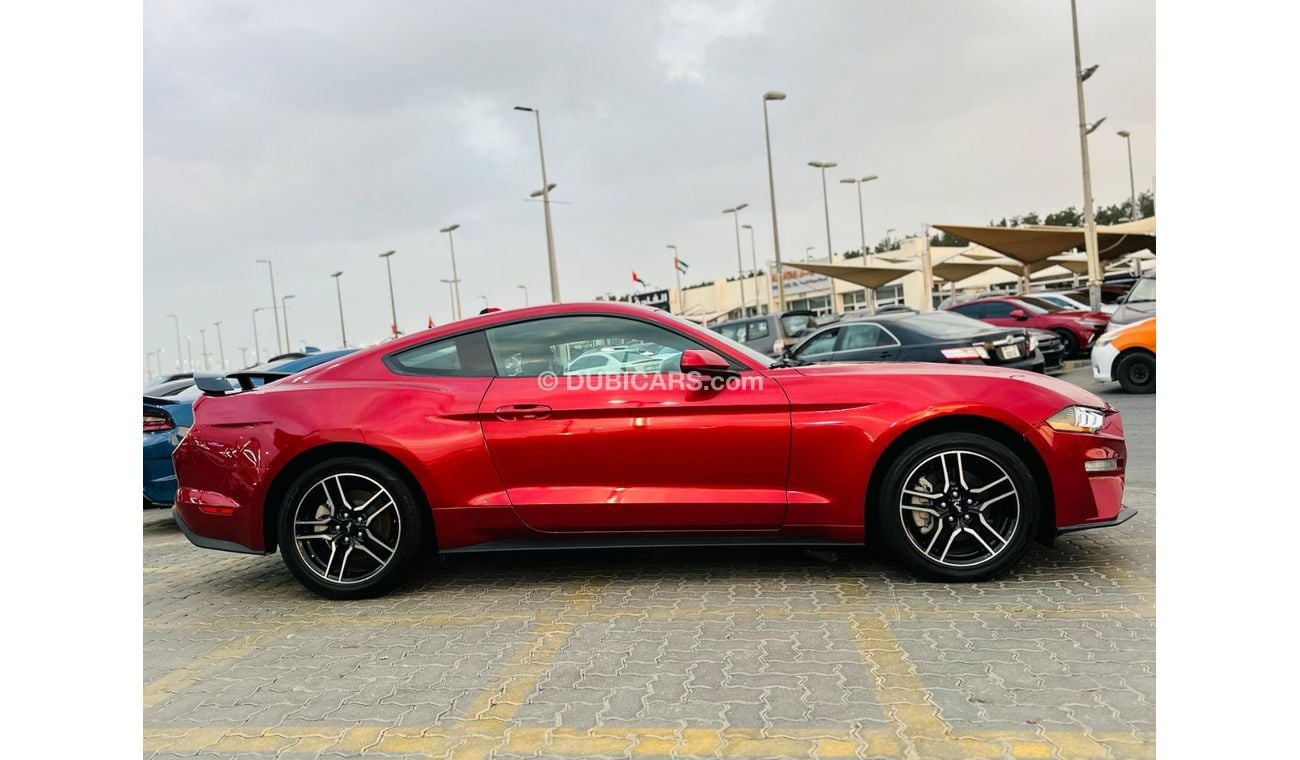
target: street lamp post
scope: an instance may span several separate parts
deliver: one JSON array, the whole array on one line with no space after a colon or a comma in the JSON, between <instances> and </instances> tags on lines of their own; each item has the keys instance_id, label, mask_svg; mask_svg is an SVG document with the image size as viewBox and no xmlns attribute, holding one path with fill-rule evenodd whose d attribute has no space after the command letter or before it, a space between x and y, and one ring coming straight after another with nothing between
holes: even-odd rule
<instances>
[{"instance_id":1,"label":"street lamp post","mask_svg":"<svg viewBox=\"0 0 1300 760\"><path fill-rule=\"evenodd\" d=\"M836 167L838 163L832 162L811 161L808 165L820 170L822 182L828 254L828 263L834 266L833 251L831 240L831 232L829 218L829 210L827 189L825 173L826 169ZM830 306L832 315L838 313L836 290L836 278L832 276L829 280L830 286Z\"/></svg>"},{"instance_id":2,"label":"street lamp post","mask_svg":"<svg viewBox=\"0 0 1300 760\"><path fill-rule=\"evenodd\" d=\"M542 178L542 195L546 228L549 270L552 302L557 303L561 301L549 196L550 188L547 178L540 120L540 110L528 107L516 106L515 110L534 113L538 138Z\"/></svg>"},{"instance_id":3,"label":"street lamp post","mask_svg":"<svg viewBox=\"0 0 1300 760\"><path fill-rule=\"evenodd\" d=\"M743 263L741 249L739 229L739 213L742 209L747 208L748 203L742 203L733 208L725 209L722 213L733 215L738 266L738 270L740 293L741 317L746 316L746 305L744 281Z\"/></svg>"},{"instance_id":4,"label":"street lamp post","mask_svg":"<svg viewBox=\"0 0 1300 760\"><path fill-rule=\"evenodd\" d=\"M528 289L526 284L520 284L515 287L522 289L525 303L525 307L529 307L529 302Z\"/></svg>"},{"instance_id":5,"label":"street lamp post","mask_svg":"<svg viewBox=\"0 0 1300 760\"><path fill-rule=\"evenodd\" d=\"M457 271L454 247L453 232L461 226L457 223L441 229L440 232L446 233L448 237L451 255L453 289L454 295L454 305L455 319L459 320L463 317L459 289L459 280Z\"/></svg>"},{"instance_id":6,"label":"street lamp post","mask_svg":"<svg viewBox=\"0 0 1300 760\"><path fill-rule=\"evenodd\" d=\"M166 315L174 321L175 332L177 344L177 365L178 371L183 371L181 344L181 339L179 327L179 318L175 313Z\"/></svg>"},{"instance_id":7,"label":"street lamp post","mask_svg":"<svg viewBox=\"0 0 1300 760\"><path fill-rule=\"evenodd\" d=\"M449 291L449 304L452 304L453 321L457 319L456 310L454 303L455 299L455 295L454 288L457 288L459 281L455 279L440 279L440 282L448 285Z\"/></svg>"},{"instance_id":8,"label":"street lamp post","mask_svg":"<svg viewBox=\"0 0 1300 760\"><path fill-rule=\"evenodd\" d=\"M283 352L280 340L280 330L279 315L276 309L277 302L274 281L272 262L266 259L258 259L255 263L265 263L268 267L272 298L272 309L275 322L276 336L277 354Z\"/></svg>"},{"instance_id":9,"label":"street lamp post","mask_svg":"<svg viewBox=\"0 0 1300 760\"><path fill-rule=\"evenodd\" d=\"M805 254L804 261L811 261L811 252L815 250L816 246L807 246L805 249Z\"/></svg>"},{"instance_id":10,"label":"street lamp post","mask_svg":"<svg viewBox=\"0 0 1300 760\"><path fill-rule=\"evenodd\" d=\"M252 316L253 330L255 342L255 364L260 363L261 361L260 346L260 340L258 334L257 317L257 313L267 308L265 307L257 307L252 309Z\"/></svg>"},{"instance_id":11,"label":"street lamp post","mask_svg":"<svg viewBox=\"0 0 1300 760\"><path fill-rule=\"evenodd\" d=\"M185 348L189 366L192 373L196 368L192 358L192 350L191 337L187 335L185 339Z\"/></svg>"},{"instance_id":12,"label":"street lamp post","mask_svg":"<svg viewBox=\"0 0 1300 760\"><path fill-rule=\"evenodd\" d=\"M290 338L287 308L287 300L294 298L294 294L288 294L281 299L281 306L284 316L284 328L285 348L287 352L292 352L292 346Z\"/></svg>"},{"instance_id":13,"label":"street lamp post","mask_svg":"<svg viewBox=\"0 0 1300 760\"><path fill-rule=\"evenodd\" d=\"M247 359L247 347L239 347L241 354L242 367L246 367L250 366Z\"/></svg>"},{"instance_id":14,"label":"street lamp post","mask_svg":"<svg viewBox=\"0 0 1300 760\"><path fill-rule=\"evenodd\" d=\"M878 179L877 175L871 175L860 178L844 178L839 181L844 184L852 184L856 186L858 199L860 226L861 254L864 267L869 266L868 251L865 236L864 214L861 187L863 183ZM874 313L876 307L874 289L866 288L867 306L870 312Z\"/></svg>"},{"instance_id":15,"label":"street lamp post","mask_svg":"<svg viewBox=\"0 0 1300 760\"><path fill-rule=\"evenodd\" d=\"M1130 178L1130 184L1131 206L1130 220L1135 221L1140 218L1140 213L1136 195L1131 145L1131 133L1127 130L1121 130L1116 133L1125 139L1127 147L1128 163Z\"/></svg>"},{"instance_id":16,"label":"street lamp post","mask_svg":"<svg viewBox=\"0 0 1300 760\"><path fill-rule=\"evenodd\" d=\"M1071 11L1076 85L1084 194L1084 205L1085 243L1089 282L1089 295L1090 309L1095 312L1101 311L1100 290L1102 272L1100 264L1092 195L1088 141L1088 134L1100 126L1101 120L1091 126L1087 124L1083 83L1097 70L1095 65L1086 70L1082 69L1077 16L1077 0L1071 0Z\"/></svg>"},{"instance_id":17,"label":"street lamp post","mask_svg":"<svg viewBox=\"0 0 1300 760\"><path fill-rule=\"evenodd\" d=\"M210 369L208 358L208 353L206 349L206 345L205 328L201 328L199 329L201 340L201 354L204 366L204 370L206 371Z\"/></svg>"},{"instance_id":18,"label":"street lamp post","mask_svg":"<svg viewBox=\"0 0 1300 760\"><path fill-rule=\"evenodd\" d=\"M769 91L762 96L763 106L766 153L769 179L770 201L774 241L774 249L775 265L778 284L778 307L781 312L785 311L785 296L783 270L781 257L775 195L768 111L767 105L769 101L781 101L787 97L784 93L777 91Z\"/></svg>"},{"instance_id":19,"label":"street lamp post","mask_svg":"<svg viewBox=\"0 0 1300 760\"><path fill-rule=\"evenodd\" d=\"M342 271L338 271L329 275L336 281L336 290L339 312L340 323L342 342L342 347L347 349L346 332L342 300L341 297L341 279Z\"/></svg>"},{"instance_id":20,"label":"street lamp post","mask_svg":"<svg viewBox=\"0 0 1300 760\"><path fill-rule=\"evenodd\" d=\"M391 270L391 256L396 252L392 250L379 254L379 255L386 263L390 296L390 304L392 320L391 330L394 336L399 334L397 323L395 308L395 298Z\"/></svg>"},{"instance_id":21,"label":"street lamp post","mask_svg":"<svg viewBox=\"0 0 1300 760\"><path fill-rule=\"evenodd\" d=\"M215 321L214 325L217 331L219 349L220 367L223 372L226 370L226 365L224 357L224 348L221 330L221 321Z\"/></svg>"},{"instance_id":22,"label":"street lamp post","mask_svg":"<svg viewBox=\"0 0 1300 760\"><path fill-rule=\"evenodd\" d=\"M749 224L741 225L742 229L748 229L751 240L751 263L753 271L756 273L760 271L757 265L755 235L753 226ZM758 310L761 298L756 284L755 289L755 309ZM767 296L769 311L771 310L771 292L770 283L767 289Z\"/></svg>"}]
</instances>

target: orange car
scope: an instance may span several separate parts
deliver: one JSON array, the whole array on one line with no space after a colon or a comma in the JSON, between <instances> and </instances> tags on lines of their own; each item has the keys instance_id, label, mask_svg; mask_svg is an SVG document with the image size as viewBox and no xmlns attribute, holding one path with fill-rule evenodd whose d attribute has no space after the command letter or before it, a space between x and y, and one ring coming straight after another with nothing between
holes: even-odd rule
<instances>
[{"instance_id":1,"label":"orange car","mask_svg":"<svg viewBox=\"0 0 1300 760\"><path fill-rule=\"evenodd\" d=\"M1092 350L1091 363L1094 379L1101 382L1118 381L1125 391L1131 393L1154 393L1156 386L1156 318L1152 317L1107 332L1098 339Z\"/></svg>"}]
</instances>

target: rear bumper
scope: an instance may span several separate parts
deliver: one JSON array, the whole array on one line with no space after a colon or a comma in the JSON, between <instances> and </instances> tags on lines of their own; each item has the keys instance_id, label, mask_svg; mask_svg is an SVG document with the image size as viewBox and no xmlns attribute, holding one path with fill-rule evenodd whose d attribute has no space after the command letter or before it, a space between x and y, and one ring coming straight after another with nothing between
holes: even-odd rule
<instances>
[{"instance_id":1,"label":"rear bumper","mask_svg":"<svg viewBox=\"0 0 1300 760\"><path fill-rule=\"evenodd\" d=\"M154 435L146 434L143 446L143 497L145 501L158 506L171 506L176 492L176 478L171 456L176 444L170 435Z\"/></svg>"},{"instance_id":2,"label":"rear bumper","mask_svg":"<svg viewBox=\"0 0 1300 760\"><path fill-rule=\"evenodd\" d=\"M1126 522L1137 514L1137 510L1126 505L1121 505L1120 509L1116 516L1112 518L1058 527L1056 531L1056 536L1080 531L1117 526Z\"/></svg>"},{"instance_id":3,"label":"rear bumper","mask_svg":"<svg viewBox=\"0 0 1300 760\"><path fill-rule=\"evenodd\" d=\"M219 539L198 535L187 523L184 517L182 505L178 504L173 508L173 516L174 520L182 532L191 543L201 548L257 555L264 555L269 552L256 550L233 541Z\"/></svg>"}]
</instances>

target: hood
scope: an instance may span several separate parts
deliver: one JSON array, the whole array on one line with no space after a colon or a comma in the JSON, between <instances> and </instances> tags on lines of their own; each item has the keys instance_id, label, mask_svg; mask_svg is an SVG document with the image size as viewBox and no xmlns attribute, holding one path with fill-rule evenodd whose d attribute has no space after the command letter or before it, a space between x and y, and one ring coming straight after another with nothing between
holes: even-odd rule
<instances>
[{"instance_id":1,"label":"hood","mask_svg":"<svg viewBox=\"0 0 1300 760\"><path fill-rule=\"evenodd\" d=\"M914 378L919 379L965 377L984 380L999 379L1009 382L1024 383L1063 398L1066 404L1074 404L1106 410L1114 410L1109 403L1092 393L1064 380L1028 371L982 365L899 362L901 363L834 363L800 366L791 370L805 376L826 377L861 376L865 380L869 378Z\"/></svg>"}]
</instances>

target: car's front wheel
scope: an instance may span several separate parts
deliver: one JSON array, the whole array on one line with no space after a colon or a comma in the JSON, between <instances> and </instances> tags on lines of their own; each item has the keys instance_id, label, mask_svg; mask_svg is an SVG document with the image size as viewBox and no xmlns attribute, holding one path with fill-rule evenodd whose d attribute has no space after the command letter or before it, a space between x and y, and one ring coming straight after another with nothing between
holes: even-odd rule
<instances>
[{"instance_id":1,"label":"car's front wheel","mask_svg":"<svg viewBox=\"0 0 1300 760\"><path fill-rule=\"evenodd\" d=\"M1115 375L1121 386L1127 393L1141 394L1154 393L1156 384L1156 365L1154 357L1144 353L1129 353L1120 358L1115 369Z\"/></svg>"},{"instance_id":2,"label":"car's front wheel","mask_svg":"<svg viewBox=\"0 0 1300 760\"><path fill-rule=\"evenodd\" d=\"M1053 329L1053 331L1062 341L1063 358L1069 358L1074 356L1079 350L1079 342L1073 333L1066 329Z\"/></svg>"},{"instance_id":3,"label":"car's front wheel","mask_svg":"<svg viewBox=\"0 0 1300 760\"><path fill-rule=\"evenodd\" d=\"M406 482L388 467L364 458L340 458L309 467L289 488L279 514L278 535L282 557L289 570L307 589L326 597L338 599L363 598L383 594L405 578L418 560L422 539L419 502Z\"/></svg>"},{"instance_id":4,"label":"car's front wheel","mask_svg":"<svg viewBox=\"0 0 1300 760\"><path fill-rule=\"evenodd\" d=\"M925 577L948 581L975 581L987 579L1005 572L1025 554L1038 528L1040 502L1031 471L1016 453L997 440L979 434L951 433L932 436L913 443L889 464L874 506L885 545L910 568Z\"/></svg>"}]
</instances>

